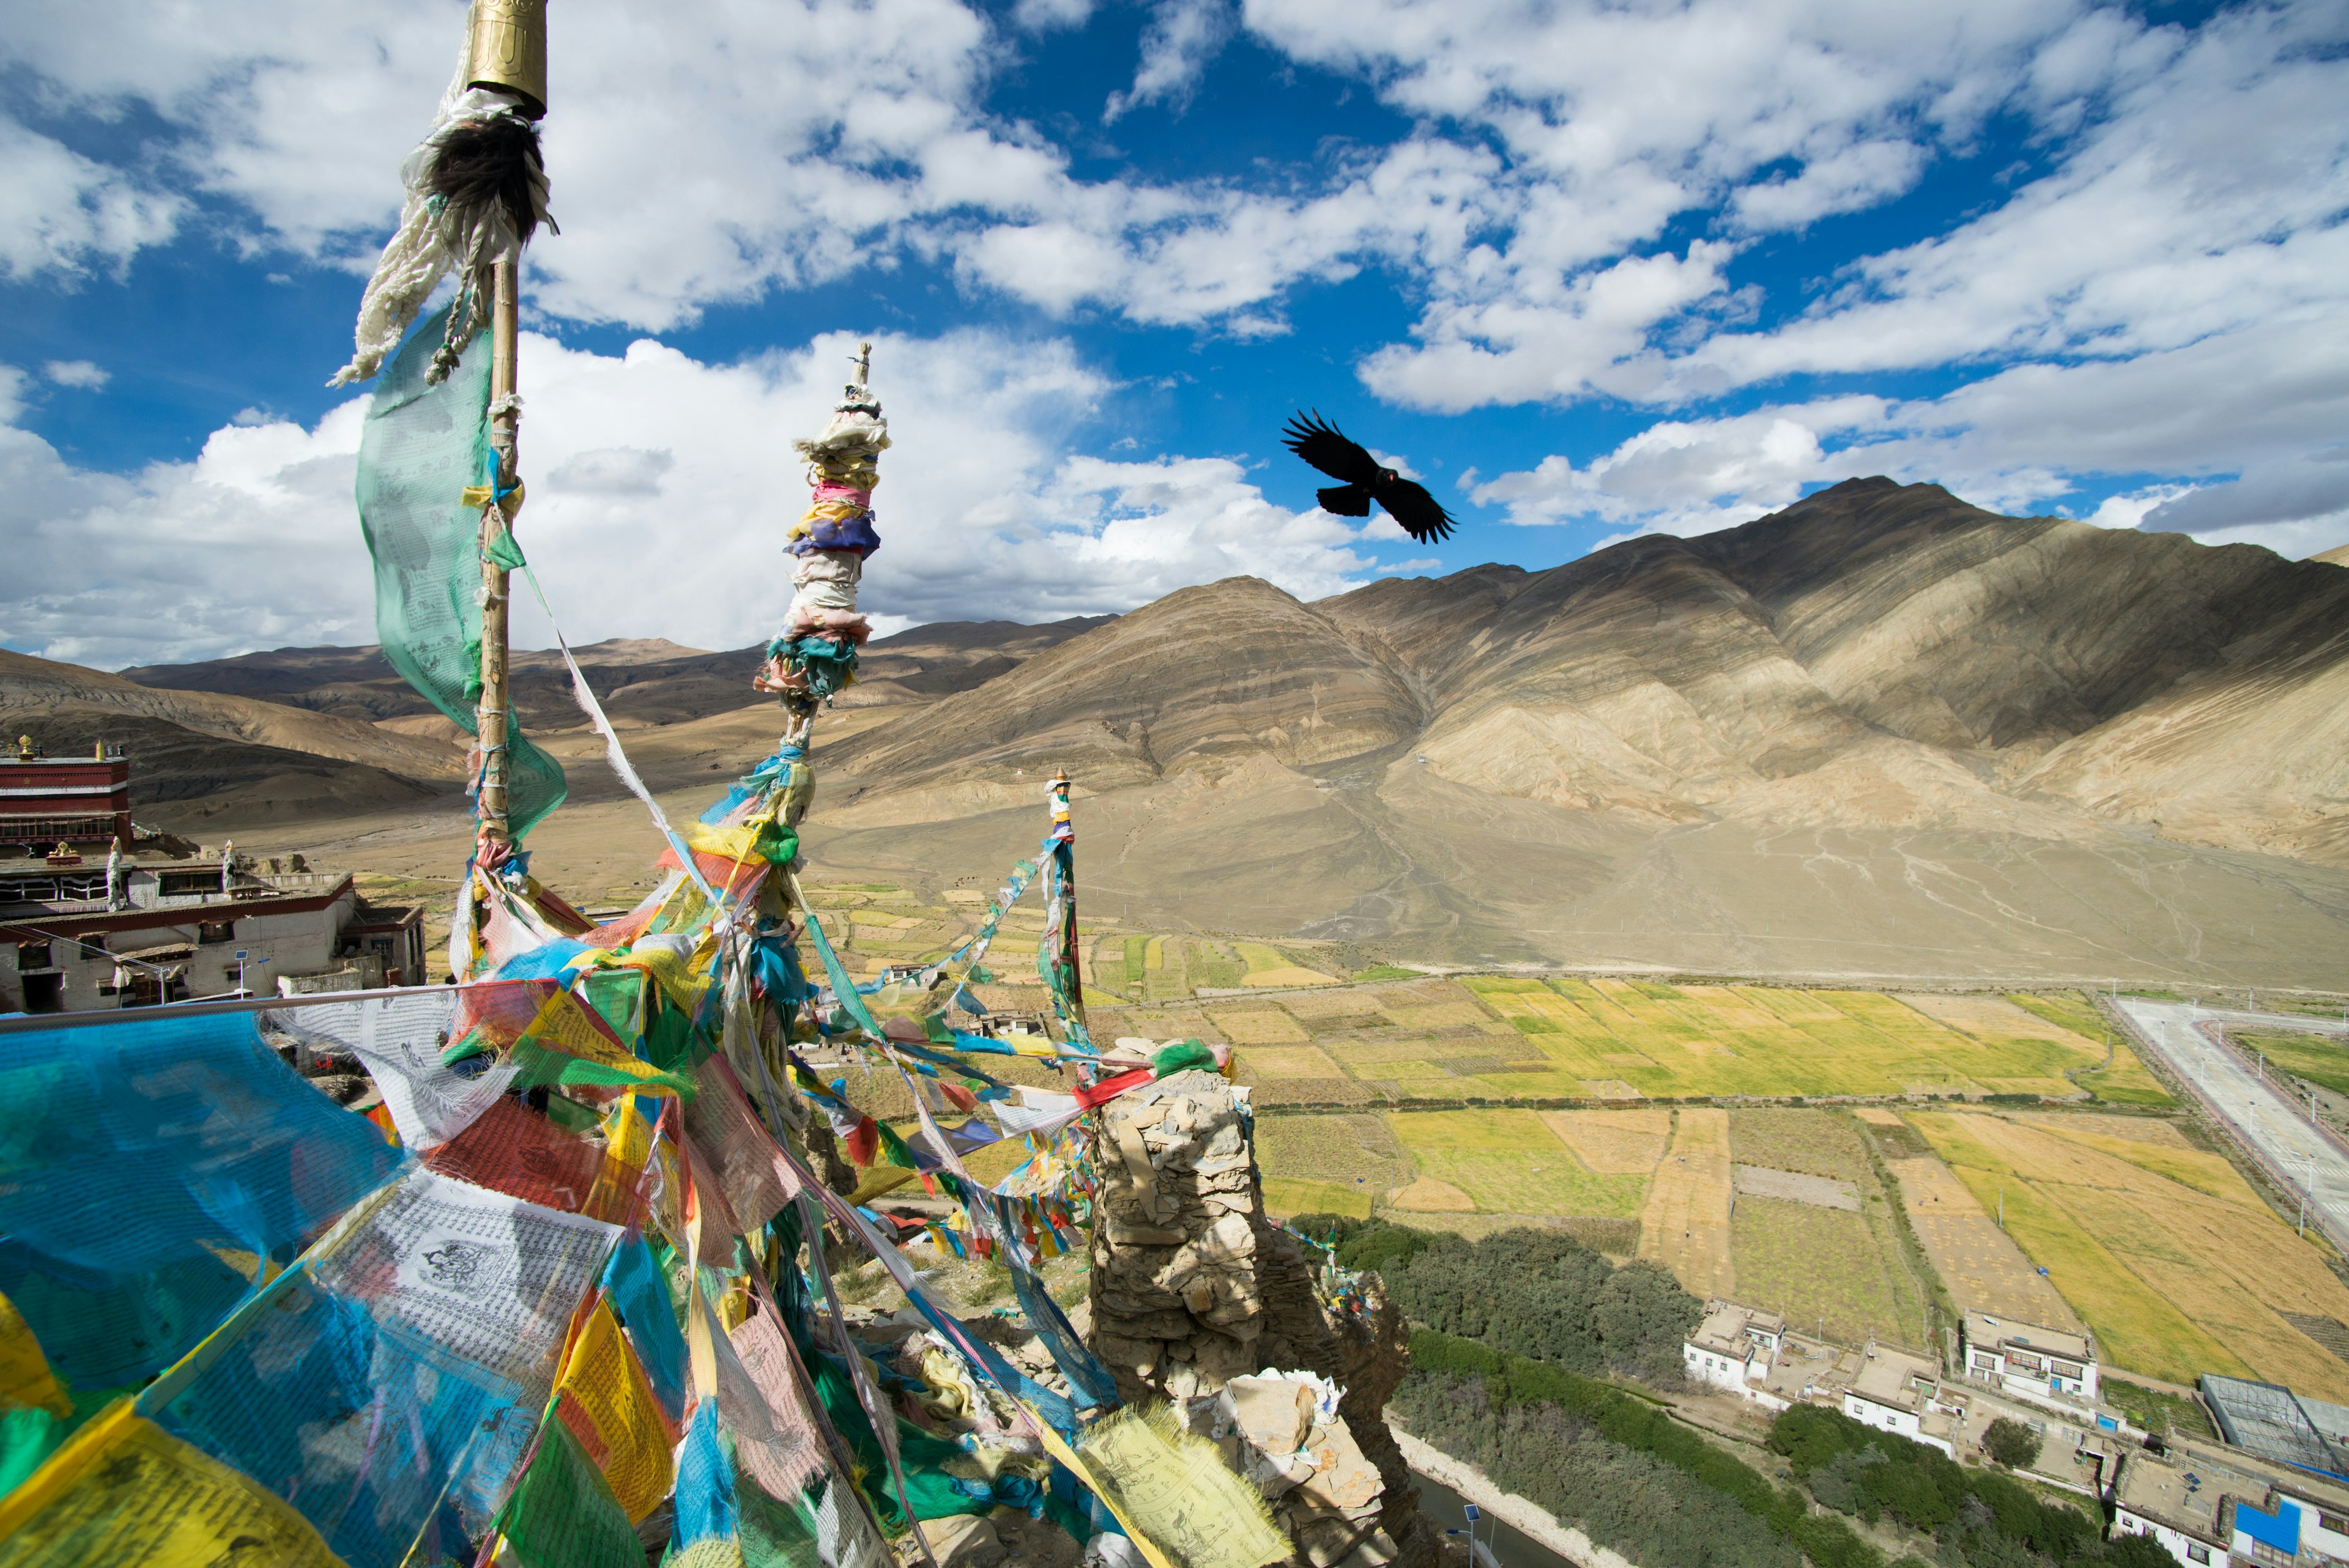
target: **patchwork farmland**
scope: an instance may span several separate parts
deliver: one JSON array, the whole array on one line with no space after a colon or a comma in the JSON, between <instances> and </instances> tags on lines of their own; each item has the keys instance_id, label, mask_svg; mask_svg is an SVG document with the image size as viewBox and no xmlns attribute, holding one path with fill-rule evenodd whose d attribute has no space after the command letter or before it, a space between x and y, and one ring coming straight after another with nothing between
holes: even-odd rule
<instances>
[{"instance_id":1,"label":"patchwork farmland","mask_svg":"<svg viewBox=\"0 0 2349 1568\"><path fill-rule=\"evenodd\" d=\"M2227 1160L2198 1139L2187 1113L2080 993L1916 994L1626 980L1341 974L1325 946L1112 932L1090 942L1083 963L1097 1039L1195 1037L1229 1047L1256 1108L1267 1206L1276 1212L1384 1213L1403 1223L1475 1235L1522 1223L1560 1226L1616 1256L1651 1258L1700 1295L1733 1296L1841 1341L1927 1346L1948 1310L1971 1305L2015 1320L2091 1330L2115 1370L2178 1384L2207 1371L2283 1383L2314 1398L2349 1401L2349 1364L2325 1346L2349 1343L2349 1288ZM859 973L940 957L978 913L963 889L931 906L892 888L819 889L828 927ZM997 936L981 995L996 1009L1037 1010L1031 975L1039 923L1014 915ZM2257 1041L2291 1069L2328 1087L2349 1054L2302 1037ZM1796 1099L1873 1101L1840 1107L1747 1103Z\"/></svg>"}]
</instances>

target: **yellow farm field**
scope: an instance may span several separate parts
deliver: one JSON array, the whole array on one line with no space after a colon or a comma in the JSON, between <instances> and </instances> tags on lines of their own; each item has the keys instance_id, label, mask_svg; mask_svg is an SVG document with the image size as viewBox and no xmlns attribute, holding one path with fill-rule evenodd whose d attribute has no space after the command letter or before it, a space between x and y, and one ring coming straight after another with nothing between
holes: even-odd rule
<instances>
[{"instance_id":1,"label":"yellow farm field","mask_svg":"<svg viewBox=\"0 0 2349 1568\"><path fill-rule=\"evenodd\" d=\"M1238 1053L1240 1067L1260 1078L1304 1078L1338 1077L1338 1068L1320 1048L1310 1047L1245 1048Z\"/></svg>"},{"instance_id":2,"label":"yellow farm field","mask_svg":"<svg viewBox=\"0 0 2349 1568\"><path fill-rule=\"evenodd\" d=\"M1245 967L1241 984L1248 986L1282 987L1331 985L1339 983L1330 975L1298 965L1278 949L1260 944L1238 943L1235 946Z\"/></svg>"},{"instance_id":3,"label":"yellow farm field","mask_svg":"<svg viewBox=\"0 0 2349 1568\"><path fill-rule=\"evenodd\" d=\"M1733 1196L1729 1112L1713 1107L1682 1109L1670 1150L1656 1172L1640 1215L1640 1256L1664 1264L1693 1295L1727 1297L1736 1295L1736 1278L1732 1264L1731 1209Z\"/></svg>"},{"instance_id":4,"label":"yellow farm field","mask_svg":"<svg viewBox=\"0 0 2349 1568\"><path fill-rule=\"evenodd\" d=\"M1603 1174L1590 1169L1533 1111L1498 1109L1475 1111L1392 1113L1383 1119L1407 1153L1417 1175L1465 1193L1480 1212L1529 1215L1628 1217L1638 1213L1648 1180L1642 1175Z\"/></svg>"},{"instance_id":5,"label":"yellow farm field","mask_svg":"<svg viewBox=\"0 0 2349 1568\"><path fill-rule=\"evenodd\" d=\"M2095 1331L2106 1359L2121 1367L2186 1384L2206 1370L2274 1381L2331 1402L2349 1399L2349 1368L2280 1315L2288 1312L2349 1323L2349 1291L2219 1156L2062 1125L2063 1118L2020 1119L1984 1113L1916 1113L1909 1119L1987 1209L2003 1190L2006 1228Z\"/></svg>"},{"instance_id":6,"label":"yellow farm field","mask_svg":"<svg viewBox=\"0 0 2349 1568\"><path fill-rule=\"evenodd\" d=\"M1482 976L1461 981L1561 1073L1584 1080L1619 1080L1647 1097L1889 1095L1909 1093L2021 1092L2061 1096L2075 1092L2064 1071L2102 1066L2104 1048L1995 998L1961 1010L1961 1024L1943 1021L1888 995L1847 991L1797 991L1750 986L1676 986L1654 983L1551 981Z\"/></svg>"},{"instance_id":7,"label":"yellow farm field","mask_svg":"<svg viewBox=\"0 0 2349 1568\"><path fill-rule=\"evenodd\" d=\"M1976 1308L1996 1316L2073 1331L2085 1327L2064 1296L2037 1270L2013 1238L1976 1200L1971 1189L1939 1158L1920 1157L1887 1161L1899 1185L1909 1223L1933 1268L1961 1308Z\"/></svg>"},{"instance_id":8,"label":"yellow farm field","mask_svg":"<svg viewBox=\"0 0 2349 1568\"><path fill-rule=\"evenodd\" d=\"M1236 1046L1308 1045L1310 1036L1294 1018L1281 1011L1260 1007L1256 1010L1218 1009L1209 1015L1224 1037Z\"/></svg>"},{"instance_id":9,"label":"yellow farm field","mask_svg":"<svg viewBox=\"0 0 2349 1568\"><path fill-rule=\"evenodd\" d=\"M1543 1123L1594 1172L1606 1175L1649 1175L1662 1159L1671 1133L1671 1110L1658 1108L1623 1110L1547 1111L1540 1113Z\"/></svg>"}]
</instances>

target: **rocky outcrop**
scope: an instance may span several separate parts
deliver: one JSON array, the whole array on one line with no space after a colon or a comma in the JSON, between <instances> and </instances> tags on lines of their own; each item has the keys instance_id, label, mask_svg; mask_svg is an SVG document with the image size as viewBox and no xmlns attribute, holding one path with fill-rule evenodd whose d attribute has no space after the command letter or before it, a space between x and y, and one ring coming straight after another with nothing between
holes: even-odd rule
<instances>
[{"instance_id":1,"label":"rocky outcrop","mask_svg":"<svg viewBox=\"0 0 2349 1568\"><path fill-rule=\"evenodd\" d=\"M1296 1562L1315 1568L1422 1565L1435 1562L1438 1538L1418 1511L1409 1473L1381 1412L1408 1367L1401 1319L1370 1277L1340 1297L1309 1265L1295 1238L1266 1219L1246 1108L1230 1085L1209 1071L1175 1073L1104 1109L1105 1173L1092 1253L1089 1342L1116 1377L1123 1398L1174 1400L1191 1429L1218 1441L1231 1467L1257 1484L1297 1548Z\"/></svg>"}]
</instances>

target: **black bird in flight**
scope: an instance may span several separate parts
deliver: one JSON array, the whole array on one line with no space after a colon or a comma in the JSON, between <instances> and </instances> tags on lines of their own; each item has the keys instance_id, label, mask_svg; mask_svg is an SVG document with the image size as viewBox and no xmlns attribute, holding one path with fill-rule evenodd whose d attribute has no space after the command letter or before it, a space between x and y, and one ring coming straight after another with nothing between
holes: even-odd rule
<instances>
[{"instance_id":1,"label":"black bird in flight","mask_svg":"<svg viewBox=\"0 0 2349 1568\"><path fill-rule=\"evenodd\" d=\"M1425 488L1381 465L1370 452L1322 419L1316 410L1310 417L1294 416L1282 431L1287 448L1319 471L1346 482L1317 490L1319 504L1327 511L1347 517L1367 517L1375 500L1415 542L1440 541L1449 536L1454 521Z\"/></svg>"}]
</instances>

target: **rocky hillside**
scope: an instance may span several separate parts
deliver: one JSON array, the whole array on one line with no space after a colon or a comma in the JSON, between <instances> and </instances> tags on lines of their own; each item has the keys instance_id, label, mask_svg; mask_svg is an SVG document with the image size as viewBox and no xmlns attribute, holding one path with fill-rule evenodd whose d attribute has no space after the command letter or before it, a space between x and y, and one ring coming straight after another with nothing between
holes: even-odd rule
<instances>
[{"instance_id":1,"label":"rocky hillside","mask_svg":"<svg viewBox=\"0 0 2349 1568\"><path fill-rule=\"evenodd\" d=\"M1135 920L1383 942L1423 957L1570 959L1774 972L2244 975L2268 983L2331 970L2349 930L2349 570L2243 547L1978 511L1934 486L1853 480L1741 528L1693 539L1640 537L1540 573L1494 564L1436 579L1390 580L1309 605L1252 578L1185 590L1126 615L1035 626L960 622L874 642L857 686L820 728L819 872L895 879L992 873L1031 843L1040 777L1068 767L1082 797L1088 884ZM136 673L152 703L194 703L162 685L226 690L253 741L437 781L457 750L369 650L295 651ZM582 650L582 658L656 788L698 790L771 748L774 726L746 689L758 655L630 642ZM599 799L600 759L548 655L517 656L524 715L574 768L575 802ZM119 706L140 686L88 676ZM207 709L201 733L227 736L227 709Z\"/></svg>"},{"instance_id":2,"label":"rocky hillside","mask_svg":"<svg viewBox=\"0 0 2349 1568\"><path fill-rule=\"evenodd\" d=\"M245 696L153 689L115 676L0 650L0 729L8 740L27 734L52 755L85 754L98 742L123 744L133 753L132 799L143 823L160 806L167 826L185 827L226 809L248 817L284 814L312 816L422 807L456 793L462 782L463 753L439 739L391 732L374 725Z\"/></svg>"},{"instance_id":3,"label":"rocky hillside","mask_svg":"<svg viewBox=\"0 0 2349 1568\"><path fill-rule=\"evenodd\" d=\"M881 795L921 792L943 779L1010 787L1058 765L1102 792L1253 756L1307 771L1404 748L1433 776L1500 796L1671 824L1726 815L1868 826L2003 816L2054 804L2163 827L2203 842L2332 859L2334 810L2349 792L2349 571L2238 546L1982 512L1940 489L1852 480L1744 527L1695 539L1638 538L1546 573L1488 565L1439 580L1390 580L1309 606L1253 578L1183 591L1056 647L989 683L863 733L844 760Z\"/></svg>"}]
</instances>

